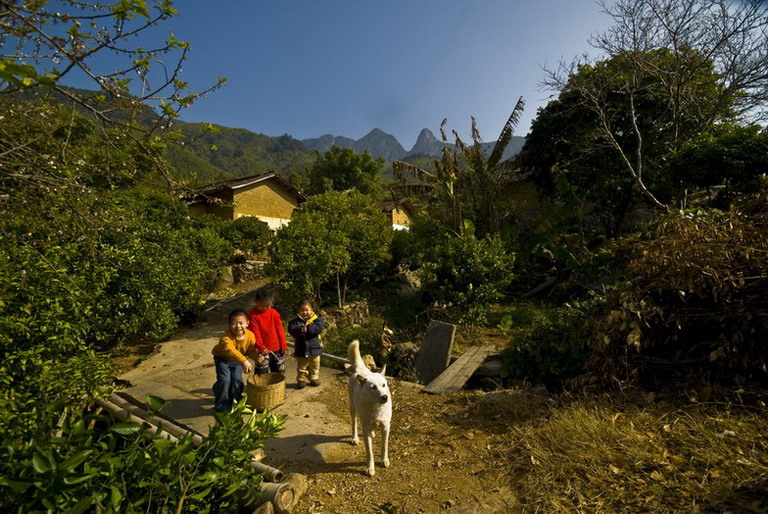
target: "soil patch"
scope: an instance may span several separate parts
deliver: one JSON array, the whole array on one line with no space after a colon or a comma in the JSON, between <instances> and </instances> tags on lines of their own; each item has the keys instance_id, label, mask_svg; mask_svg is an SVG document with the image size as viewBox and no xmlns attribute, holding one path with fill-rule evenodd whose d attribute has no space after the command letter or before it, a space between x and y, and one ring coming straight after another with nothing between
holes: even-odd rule
<instances>
[{"instance_id":1,"label":"soil patch","mask_svg":"<svg viewBox=\"0 0 768 514\"><path fill-rule=\"evenodd\" d=\"M390 451L391 466L385 469L379 465L378 440L376 476L365 476L365 447L351 445L349 421L345 420L339 426L341 438L326 463L295 463L288 458L275 458L281 469L308 474L310 487L294 512L305 513L349 513L382 512L416 513L420 512L503 513L518 510L503 452L509 428L509 416L498 404L499 393L463 392L447 396L433 396L422 393L412 385L390 379L394 399ZM322 392L320 399L331 411L347 413L346 377L339 376Z\"/></svg>"}]
</instances>

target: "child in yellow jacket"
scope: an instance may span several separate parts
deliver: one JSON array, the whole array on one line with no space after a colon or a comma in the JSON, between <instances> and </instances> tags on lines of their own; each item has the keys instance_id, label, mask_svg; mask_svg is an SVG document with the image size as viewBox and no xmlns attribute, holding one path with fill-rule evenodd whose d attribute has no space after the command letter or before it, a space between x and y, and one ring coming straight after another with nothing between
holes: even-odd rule
<instances>
[{"instance_id":1,"label":"child in yellow jacket","mask_svg":"<svg viewBox=\"0 0 768 514\"><path fill-rule=\"evenodd\" d=\"M228 330L214 347L212 351L216 373L216 381L213 387L215 399L215 411L220 412L230 409L232 405L241 399L244 385L242 377L243 372L248 373L252 371L254 365L247 359L250 357L257 361L260 359L257 342L257 335L247 329L248 323L248 314L241 310L236 310L229 314L228 323Z\"/></svg>"}]
</instances>

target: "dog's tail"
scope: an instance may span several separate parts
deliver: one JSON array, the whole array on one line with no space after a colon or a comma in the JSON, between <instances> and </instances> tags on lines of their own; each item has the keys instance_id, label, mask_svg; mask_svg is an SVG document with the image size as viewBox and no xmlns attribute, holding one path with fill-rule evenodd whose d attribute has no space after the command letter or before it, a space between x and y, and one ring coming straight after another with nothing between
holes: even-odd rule
<instances>
[{"instance_id":1,"label":"dog's tail","mask_svg":"<svg viewBox=\"0 0 768 514\"><path fill-rule=\"evenodd\" d=\"M348 346L348 357L352 364L352 367L355 368L359 366L364 366L361 354L359 348L359 340L353 340Z\"/></svg>"}]
</instances>

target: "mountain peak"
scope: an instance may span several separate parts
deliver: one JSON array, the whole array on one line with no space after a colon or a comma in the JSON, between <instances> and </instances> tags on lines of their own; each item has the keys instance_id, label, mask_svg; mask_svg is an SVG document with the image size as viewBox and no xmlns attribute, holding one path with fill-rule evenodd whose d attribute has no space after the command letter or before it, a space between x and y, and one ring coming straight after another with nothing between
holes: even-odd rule
<instances>
[{"instance_id":1,"label":"mountain peak","mask_svg":"<svg viewBox=\"0 0 768 514\"><path fill-rule=\"evenodd\" d=\"M408 154L411 155L423 155L438 156L446 145L441 141L437 140L431 130L425 128L420 131L415 144Z\"/></svg>"},{"instance_id":2,"label":"mountain peak","mask_svg":"<svg viewBox=\"0 0 768 514\"><path fill-rule=\"evenodd\" d=\"M352 148L357 154L366 151L374 158L384 157L388 161L419 155L438 157L442 154L442 151L448 144L436 138L431 130L425 127L421 130L413 147L407 153L396 137L383 131L379 128L375 128L358 140L336 135L326 134L317 138L301 140L307 148L324 152L328 150L334 145L343 148ZM519 151L524 141L523 137L513 136L504 154L504 160ZM489 153L495 142L483 143Z\"/></svg>"},{"instance_id":3,"label":"mountain peak","mask_svg":"<svg viewBox=\"0 0 768 514\"><path fill-rule=\"evenodd\" d=\"M355 142L353 148L358 154L367 151L373 158L383 157L388 161L399 159L405 156L406 152L395 136L389 134L378 128L374 128L362 138Z\"/></svg>"}]
</instances>

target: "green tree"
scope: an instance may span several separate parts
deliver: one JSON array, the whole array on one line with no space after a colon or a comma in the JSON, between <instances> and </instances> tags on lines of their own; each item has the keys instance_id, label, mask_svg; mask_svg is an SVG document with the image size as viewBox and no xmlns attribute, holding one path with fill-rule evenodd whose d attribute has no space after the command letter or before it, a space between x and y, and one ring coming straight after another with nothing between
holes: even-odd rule
<instances>
[{"instance_id":1,"label":"green tree","mask_svg":"<svg viewBox=\"0 0 768 514\"><path fill-rule=\"evenodd\" d=\"M687 194L677 184L665 183L664 156L681 148L685 142L714 123L739 115L764 112L764 103L768 96L768 35L765 31L766 7L758 0L734 3L723 0L621 0L613 4L602 4L605 10L616 22L612 28L592 39L592 43L606 58L594 64L582 59L551 73L545 83L561 92L575 92L580 107L590 112L595 122L594 133L600 142L611 149L624 174L632 180L634 188L653 206L662 209L683 205Z\"/></svg>"},{"instance_id":2,"label":"green tree","mask_svg":"<svg viewBox=\"0 0 768 514\"><path fill-rule=\"evenodd\" d=\"M374 198L355 192L346 193L331 191L311 198L294 217L291 223L277 232L274 244L270 248L270 261L266 272L295 293L320 298L322 286L331 284L336 286L339 305L344 304L348 288L357 286L375 276L378 271L390 261L389 250L393 230Z\"/></svg>"},{"instance_id":3,"label":"green tree","mask_svg":"<svg viewBox=\"0 0 768 514\"><path fill-rule=\"evenodd\" d=\"M270 259L265 268L266 275L274 278L275 282L285 287L296 297L308 296L314 298L321 298L321 287L332 280L335 276L348 268L350 256L347 250L348 240L342 232L333 229L333 225L322 214L311 214L300 211L294 215L291 223L279 229L269 250Z\"/></svg>"},{"instance_id":4,"label":"green tree","mask_svg":"<svg viewBox=\"0 0 768 514\"><path fill-rule=\"evenodd\" d=\"M327 220L331 229L340 231L346 236L347 242L346 250L349 255L349 267L339 273L341 288L340 295L342 304L345 300L347 288L357 286L375 277L390 260L390 246L393 234L393 229L385 214L381 210L375 197L354 192L345 193L329 192L318 196L302 206L302 210L320 215Z\"/></svg>"},{"instance_id":5,"label":"green tree","mask_svg":"<svg viewBox=\"0 0 768 514\"><path fill-rule=\"evenodd\" d=\"M554 199L552 212L544 217L562 218L555 205L562 205L564 210L573 211L575 206L567 195L578 191L578 196L592 206L589 219L594 219L602 232L609 237L617 236L636 195L632 178L625 173L613 150L602 142L596 134L597 118L589 109L584 108L577 92L563 91L560 95L538 111L521 152L515 158L520 169L531 172L539 190L548 197ZM549 231L551 225L560 225L543 218L540 222L543 231ZM591 227L582 226L580 232L590 231Z\"/></svg>"},{"instance_id":6,"label":"green tree","mask_svg":"<svg viewBox=\"0 0 768 514\"><path fill-rule=\"evenodd\" d=\"M351 149L334 146L322 155L318 154L316 161L308 170L309 190L310 194L319 194L329 191L343 191L354 189L364 194L379 192L383 186L383 173L385 161L383 158L373 159L367 151L361 154L357 154Z\"/></svg>"},{"instance_id":7,"label":"green tree","mask_svg":"<svg viewBox=\"0 0 768 514\"><path fill-rule=\"evenodd\" d=\"M655 75L636 76L631 88L627 86L625 74L630 72L634 61L641 58L639 52L621 54L591 65L582 65L570 77L558 98L539 111L517 161L522 169L532 170L543 190L553 193L559 175L565 178L594 209L591 218L599 220L606 235L612 238L620 234L625 217L634 203L642 199L657 206L684 205L689 189L696 184L671 170L670 161L676 152L713 124L713 118L726 119L732 115L732 110L715 111L720 87L711 63L707 63L693 51L688 51L685 58L699 63L695 77L689 77L685 89L692 99L687 108L691 111L681 120L676 120L674 111L668 108L667 92L661 79ZM642 60L655 65L655 69L674 71L675 57L668 49L660 49L643 53Z\"/></svg>"},{"instance_id":8,"label":"green tree","mask_svg":"<svg viewBox=\"0 0 768 514\"><path fill-rule=\"evenodd\" d=\"M722 206L727 207L731 198L738 194L752 193L760 188L759 177L768 174L768 132L756 125L751 126L715 125L709 130L688 141L680 150L672 155L669 162L671 176L686 189L693 191L722 185L726 188L718 195Z\"/></svg>"}]
</instances>

